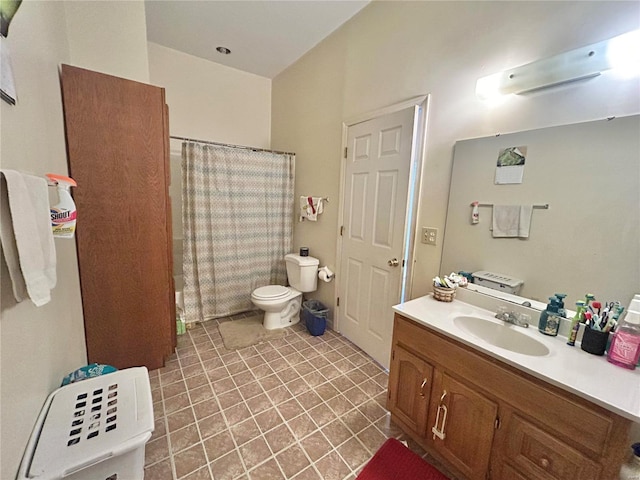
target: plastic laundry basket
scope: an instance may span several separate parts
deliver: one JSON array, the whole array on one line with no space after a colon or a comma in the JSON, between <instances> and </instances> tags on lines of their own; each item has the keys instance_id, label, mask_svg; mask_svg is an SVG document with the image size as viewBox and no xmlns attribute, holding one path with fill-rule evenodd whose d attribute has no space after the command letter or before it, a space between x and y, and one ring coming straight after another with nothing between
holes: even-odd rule
<instances>
[{"instance_id":1,"label":"plastic laundry basket","mask_svg":"<svg viewBox=\"0 0 640 480\"><path fill-rule=\"evenodd\" d=\"M144 478L144 450L154 428L153 407L148 372L144 366L122 370L68 385L55 390L47 399L38 418L20 466L17 479L58 480L135 480Z\"/></svg>"}]
</instances>

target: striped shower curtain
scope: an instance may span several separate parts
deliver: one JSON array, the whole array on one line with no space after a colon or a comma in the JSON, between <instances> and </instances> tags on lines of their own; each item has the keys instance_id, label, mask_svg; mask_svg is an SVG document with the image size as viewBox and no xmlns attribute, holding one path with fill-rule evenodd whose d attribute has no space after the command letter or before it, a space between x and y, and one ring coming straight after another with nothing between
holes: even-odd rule
<instances>
[{"instance_id":1,"label":"striped shower curtain","mask_svg":"<svg viewBox=\"0 0 640 480\"><path fill-rule=\"evenodd\" d=\"M182 150L184 253L183 257L184 281L184 302L186 322L192 322L226 316L255 308L250 299L251 292L258 287L271 284L286 284L286 271L284 255L291 252L294 203L295 156L291 155L229 147L216 146L184 141Z\"/></svg>"}]
</instances>

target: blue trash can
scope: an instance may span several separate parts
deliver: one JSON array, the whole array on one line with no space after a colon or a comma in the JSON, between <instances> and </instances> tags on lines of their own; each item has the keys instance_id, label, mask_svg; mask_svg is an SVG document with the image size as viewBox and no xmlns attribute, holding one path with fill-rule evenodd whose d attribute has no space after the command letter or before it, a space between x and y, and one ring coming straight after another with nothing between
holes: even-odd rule
<instances>
[{"instance_id":1,"label":"blue trash can","mask_svg":"<svg viewBox=\"0 0 640 480\"><path fill-rule=\"evenodd\" d=\"M327 317L329 309L325 307L322 303L316 300L308 300L303 302L302 317L310 334L313 336L320 336L325 333Z\"/></svg>"}]
</instances>

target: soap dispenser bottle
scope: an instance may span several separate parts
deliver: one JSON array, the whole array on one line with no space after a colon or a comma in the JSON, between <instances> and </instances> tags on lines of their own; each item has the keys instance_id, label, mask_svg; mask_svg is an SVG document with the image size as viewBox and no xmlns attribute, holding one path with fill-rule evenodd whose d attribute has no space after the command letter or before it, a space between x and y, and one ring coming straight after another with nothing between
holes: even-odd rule
<instances>
[{"instance_id":1,"label":"soap dispenser bottle","mask_svg":"<svg viewBox=\"0 0 640 480\"><path fill-rule=\"evenodd\" d=\"M549 302L546 309L542 312L540 316L538 328L541 333L551 336L557 336L560 324L561 318L558 311L558 298L554 296L549 298Z\"/></svg>"},{"instance_id":2,"label":"soap dispenser bottle","mask_svg":"<svg viewBox=\"0 0 640 480\"><path fill-rule=\"evenodd\" d=\"M558 312L561 317L566 318L566 312L564 302L564 298L568 295L561 293L554 293L555 296L558 300Z\"/></svg>"}]
</instances>

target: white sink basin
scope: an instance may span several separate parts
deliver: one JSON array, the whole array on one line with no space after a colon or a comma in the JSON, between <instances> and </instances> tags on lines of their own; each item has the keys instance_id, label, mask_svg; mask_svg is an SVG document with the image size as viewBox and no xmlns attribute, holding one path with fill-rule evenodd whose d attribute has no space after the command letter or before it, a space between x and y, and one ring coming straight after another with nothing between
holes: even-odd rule
<instances>
[{"instance_id":1,"label":"white sink basin","mask_svg":"<svg viewBox=\"0 0 640 480\"><path fill-rule=\"evenodd\" d=\"M518 327L506 324L500 323L478 317L468 316L459 316L454 318L453 322L458 327L471 335L497 347L521 354L533 356L544 356L549 354L549 350L544 344L517 330L523 327Z\"/></svg>"}]
</instances>

